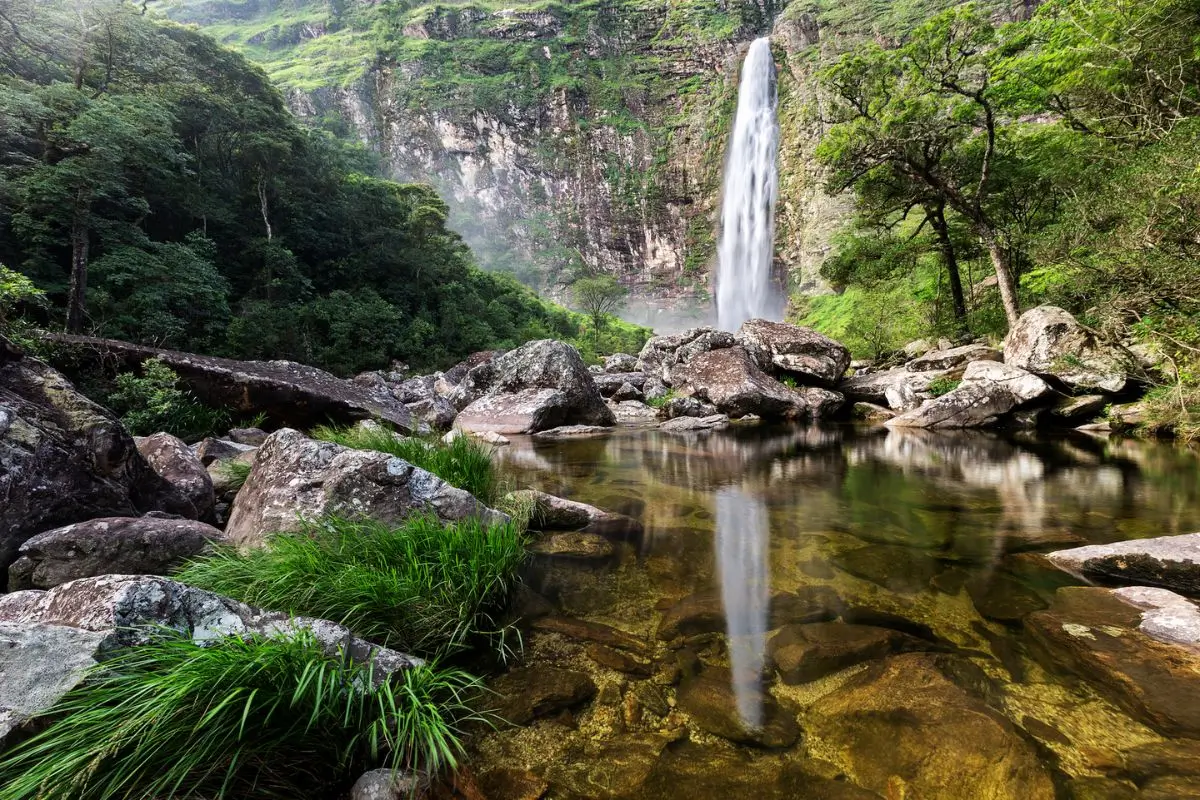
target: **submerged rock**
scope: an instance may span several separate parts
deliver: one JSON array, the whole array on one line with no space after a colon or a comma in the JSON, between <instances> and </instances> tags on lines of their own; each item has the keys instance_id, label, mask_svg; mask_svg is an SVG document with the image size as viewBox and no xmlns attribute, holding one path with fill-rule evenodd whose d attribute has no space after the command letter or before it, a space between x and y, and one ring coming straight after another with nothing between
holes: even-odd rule
<instances>
[{"instance_id":1,"label":"submerged rock","mask_svg":"<svg viewBox=\"0 0 1200 800\"><path fill-rule=\"evenodd\" d=\"M533 434L534 439L546 441L551 441L571 439L592 438L608 435L612 433L611 427L588 425L569 425L549 429Z\"/></svg>"},{"instance_id":2,"label":"submerged rock","mask_svg":"<svg viewBox=\"0 0 1200 800\"><path fill-rule=\"evenodd\" d=\"M492 681L491 688L496 693L495 712L500 719L519 726L527 725L535 719L576 707L591 700L597 694L597 687L590 677L582 672L541 665L513 669Z\"/></svg>"},{"instance_id":3,"label":"submerged rock","mask_svg":"<svg viewBox=\"0 0 1200 800\"><path fill-rule=\"evenodd\" d=\"M588 641L641 654L645 652L647 648L645 643L634 635L605 624L570 617L548 616L537 620L532 625L533 629L559 634L575 640Z\"/></svg>"},{"instance_id":4,"label":"submerged rock","mask_svg":"<svg viewBox=\"0 0 1200 800\"><path fill-rule=\"evenodd\" d=\"M784 683L795 684L812 681L863 662L878 659L894 653L926 649L928 644L919 639L891 629L835 622L820 622L811 624L789 625L783 628L769 641L768 654Z\"/></svg>"},{"instance_id":5,"label":"submerged rock","mask_svg":"<svg viewBox=\"0 0 1200 800\"><path fill-rule=\"evenodd\" d=\"M707 667L698 674L684 679L676 694L679 709L689 715L694 723L703 731L736 742L774 749L789 748L799 740L801 732L794 716L779 705L775 699L758 685L742 687L744 692L751 695L762 711L761 725L751 725L742 719L738 707L732 674L727 668Z\"/></svg>"},{"instance_id":6,"label":"submerged rock","mask_svg":"<svg viewBox=\"0 0 1200 800\"><path fill-rule=\"evenodd\" d=\"M294 430L283 429L272 434L259 451L251 473L235 499L225 535L237 545L261 545L271 533L301 529L303 519L316 519L328 514L363 515L386 522L397 522L414 514L431 513L446 522L478 517L487 522L506 522L507 516L480 503L472 494L452 486L437 477L402 460L383 453L349 449L333 443L313 440Z\"/></svg>"},{"instance_id":7,"label":"submerged rock","mask_svg":"<svg viewBox=\"0 0 1200 800\"><path fill-rule=\"evenodd\" d=\"M615 550L611 542L599 534L577 531L565 533L556 533L537 540L528 546L528 550L535 555L546 557L585 560L604 560L614 556Z\"/></svg>"},{"instance_id":8,"label":"submerged rock","mask_svg":"<svg viewBox=\"0 0 1200 800\"><path fill-rule=\"evenodd\" d=\"M1130 381L1130 369L1136 362L1132 355L1118 346L1103 342L1094 331L1080 324L1069 312L1055 306L1041 306L1025 312L1009 332L1003 344L1005 363L1041 375L1051 376L1076 391L1102 391L1108 393L1118 393L1124 390Z\"/></svg>"},{"instance_id":9,"label":"submerged rock","mask_svg":"<svg viewBox=\"0 0 1200 800\"><path fill-rule=\"evenodd\" d=\"M1056 794L1050 777L1035 753L1007 719L949 678L940 666L955 667L943 656L915 653L894 656L873 664L813 707L812 734L835 751L856 783L886 796L920 797L924 800L1053 800Z\"/></svg>"},{"instance_id":10,"label":"submerged rock","mask_svg":"<svg viewBox=\"0 0 1200 800\"><path fill-rule=\"evenodd\" d=\"M529 343L470 370L448 398L461 412L455 424L465 429L479 431L492 430L502 434L517 433L533 433L555 427L574 424L612 426L615 420L578 352L572 346L553 340L542 340Z\"/></svg>"},{"instance_id":11,"label":"submerged rock","mask_svg":"<svg viewBox=\"0 0 1200 800\"><path fill-rule=\"evenodd\" d=\"M1059 589L1050 608L1030 615L1024 623L1038 646L1036 652L1051 670L1067 669L1094 683L1135 718L1167 736L1200 737L1200 612L1184 609L1164 594L1148 594L1146 589L1111 590L1091 587L1070 587Z\"/></svg>"},{"instance_id":12,"label":"submerged rock","mask_svg":"<svg viewBox=\"0 0 1200 800\"><path fill-rule=\"evenodd\" d=\"M1126 541L1103 545L1093 545L1054 552L1047 556L1052 563L1069 572L1098 582L1122 585L1141 585L1161 587L1195 597L1200 597L1200 533L1187 534Z\"/></svg>"},{"instance_id":13,"label":"submerged rock","mask_svg":"<svg viewBox=\"0 0 1200 800\"><path fill-rule=\"evenodd\" d=\"M84 397L59 373L38 360L24 356L19 349L0 336L0 499L0 590L20 545L33 535L61 526L103 516L134 516L158 510L193 518L199 516L193 503L151 469L120 422L112 414Z\"/></svg>"},{"instance_id":14,"label":"submerged rock","mask_svg":"<svg viewBox=\"0 0 1200 800\"><path fill-rule=\"evenodd\" d=\"M215 501L214 486L205 466L197 455L180 439L167 433L160 432L148 437L135 439L137 449L158 475L174 487L193 504L198 518L206 518L211 514Z\"/></svg>"},{"instance_id":15,"label":"submerged rock","mask_svg":"<svg viewBox=\"0 0 1200 800\"><path fill-rule=\"evenodd\" d=\"M29 589L49 589L76 579L107 574L144 575L166 575L184 561L203 552L212 544L224 541L224 535L220 530L199 521L168 519L148 516L139 518L103 518L60 528L32 537L21 546L19 559L9 568L9 590L14 591Z\"/></svg>"},{"instance_id":16,"label":"submerged rock","mask_svg":"<svg viewBox=\"0 0 1200 800\"><path fill-rule=\"evenodd\" d=\"M797 376L802 382L825 386L833 386L842 378L849 366L851 359L850 351L842 344L810 328L760 319L755 319L744 322L737 334L737 342L748 352L759 368L769 372L782 372Z\"/></svg>"},{"instance_id":17,"label":"submerged rock","mask_svg":"<svg viewBox=\"0 0 1200 800\"><path fill-rule=\"evenodd\" d=\"M565 791L567 796L601 800L642 796L636 792L644 783L668 743L664 737L647 736L610 742L588 742L576 750L569 751L569 756L550 765L545 775L552 786Z\"/></svg>"}]
</instances>

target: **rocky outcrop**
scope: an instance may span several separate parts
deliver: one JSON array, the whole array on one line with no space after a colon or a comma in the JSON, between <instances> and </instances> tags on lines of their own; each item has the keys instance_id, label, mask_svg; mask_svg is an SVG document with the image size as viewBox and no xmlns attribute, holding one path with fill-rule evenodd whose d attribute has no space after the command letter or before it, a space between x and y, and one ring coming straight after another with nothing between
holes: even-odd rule
<instances>
[{"instance_id":1,"label":"rocky outcrop","mask_svg":"<svg viewBox=\"0 0 1200 800\"><path fill-rule=\"evenodd\" d=\"M224 540L223 532L202 522L146 516L139 518L103 518L59 528L32 537L21 546L18 559L9 568L9 590L14 591L28 589L49 589L76 579L106 574L144 575L166 575L184 561L205 551L210 545Z\"/></svg>"},{"instance_id":2,"label":"rocky outcrop","mask_svg":"<svg viewBox=\"0 0 1200 800\"><path fill-rule=\"evenodd\" d=\"M829 414L832 406L840 405L841 395L817 389L792 390L761 370L743 347L736 346L702 353L673 368L670 381L678 392L712 404L721 412L732 417L742 417L752 414L768 419L791 419L820 418Z\"/></svg>"},{"instance_id":3,"label":"rocky outcrop","mask_svg":"<svg viewBox=\"0 0 1200 800\"><path fill-rule=\"evenodd\" d=\"M1050 608L1030 615L1024 623L1038 646L1034 653L1054 671L1065 668L1094 683L1135 718L1166 736L1200 737L1200 612L1183 598L1165 591L1136 588L1113 590L1089 587L1070 587L1059 589Z\"/></svg>"},{"instance_id":4,"label":"rocky outcrop","mask_svg":"<svg viewBox=\"0 0 1200 800\"><path fill-rule=\"evenodd\" d=\"M1136 362L1132 355L1118 346L1102 341L1096 332L1080 324L1069 312L1055 306L1043 306L1026 311L1008 333L1003 346L1005 363L1037 374L1056 379L1078 393L1096 392L1117 393L1124 391L1131 380L1130 372Z\"/></svg>"},{"instance_id":5,"label":"rocky outcrop","mask_svg":"<svg viewBox=\"0 0 1200 800\"><path fill-rule=\"evenodd\" d=\"M982 344L970 344L944 350L939 349L927 352L909 361L905 368L912 372L946 371L972 362L991 361L1003 361L1002 353Z\"/></svg>"},{"instance_id":6,"label":"rocky outcrop","mask_svg":"<svg viewBox=\"0 0 1200 800\"><path fill-rule=\"evenodd\" d=\"M749 354L759 368L769 373L783 373L794 376L799 382L832 388L843 377L851 361L850 352L844 345L810 328L759 319L754 319L743 323L736 336L737 341Z\"/></svg>"},{"instance_id":7,"label":"rocky outcrop","mask_svg":"<svg viewBox=\"0 0 1200 800\"><path fill-rule=\"evenodd\" d=\"M433 430L446 431L453 425L458 410L437 390L438 376L431 375L408 379L390 387L394 397L405 405L414 418L426 424Z\"/></svg>"},{"instance_id":8,"label":"rocky outcrop","mask_svg":"<svg viewBox=\"0 0 1200 800\"><path fill-rule=\"evenodd\" d=\"M615 420L577 351L569 345L553 340L542 340L529 343L470 370L447 398L460 412L455 426L472 431L492 431L502 434L534 433L546 429L570 424L613 425Z\"/></svg>"},{"instance_id":9,"label":"rocky outcrop","mask_svg":"<svg viewBox=\"0 0 1200 800\"><path fill-rule=\"evenodd\" d=\"M731 347L736 343L733 335L710 327L691 328L678 334L653 337L646 342L638 357L637 370L665 382L670 382L672 369L681 361L685 363L696 355L716 349Z\"/></svg>"},{"instance_id":10,"label":"rocky outcrop","mask_svg":"<svg viewBox=\"0 0 1200 800\"><path fill-rule=\"evenodd\" d=\"M0 336L0 497L5 498L0 505L0 589L21 544L31 536L64 525L103 516L133 516L156 510L192 517L198 516L194 505L154 472L136 448L132 438L112 414L84 397L59 373L38 360L24 356L19 349Z\"/></svg>"},{"instance_id":11,"label":"rocky outcrop","mask_svg":"<svg viewBox=\"0 0 1200 800\"><path fill-rule=\"evenodd\" d=\"M412 431L411 413L383 387L367 386L338 378L320 369L288 361L240 361L165 350L114 340L56 334L46 337L55 345L88 360L97 360L125 371L136 371L147 358L160 360L178 374L182 382L205 404L247 415L264 414L276 423L303 428L331 422L349 422L365 419L381 419L402 430Z\"/></svg>"},{"instance_id":12,"label":"rocky outcrop","mask_svg":"<svg viewBox=\"0 0 1200 800\"><path fill-rule=\"evenodd\" d=\"M45 592L26 591L0 596L0 707L0 748L18 733L25 721L45 711L81 681L86 671L118 648L141 645L166 627L201 642L227 636L282 636L302 630L311 633L327 652L374 665L373 677L380 682L393 672L423 663L419 659L357 639L347 628L332 622L261 611L228 598L158 577L106 575L73 581Z\"/></svg>"},{"instance_id":13,"label":"rocky outcrop","mask_svg":"<svg viewBox=\"0 0 1200 800\"><path fill-rule=\"evenodd\" d=\"M1193 597L1200 597L1200 532L1181 535L1126 541L1103 545L1093 545L1054 552L1047 555L1050 561L1064 570L1101 583L1160 587Z\"/></svg>"},{"instance_id":14,"label":"rocky outcrop","mask_svg":"<svg viewBox=\"0 0 1200 800\"><path fill-rule=\"evenodd\" d=\"M312 440L295 430L283 429L273 434L259 450L251 473L235 499L226 531L229 540L240 545L260 545L272 533L299 529L304 519L316 519L328 514L363 515L387 522L399 521L414 514L430 513L447 522L473 517L499 522L508 517L485 506L466 491L453 487L439 478L400 459L383 453L350 449L328 442Z\"/></svg>"},{"instance_id":15,"label":"rocky outcrop","mask_svg":"<svg viewBox=\"0 0 1200 800\"><path fill-rule=\"evenodd\" d=\"M896 787L903 786L904 795L931 800L1008 800L1052 800L1056 797L1052 780L1033 749L1005 718L947 676L958 670L971 670L971 664L947 661L947 657L915 653L895 656L872 664L840 689L814 705L813 733L844 761L853 782L885 796L894 795Z\"/></svg>"},{"instance_id":16,"label":"rocky outcrop","mask_svg":"<svg viewBox=\"0 0 1200 800\"><path fill-rule=\"evenodd\" d=\"M211 514L215 501L214 486L205 466L197 455L180 438L161 432L150 436L135 439L137 449L158 475L177 490L193 504L198 518L206 518Z\"/></svg>"},{"instance_id":17,"label":"rocky outcrop","mask_svg":"<svg viewBox=\"0 0 1200 800\"><path fill-rule=\"evenodd\" d=\"M990 361L979 361L968 365L960 385L950 392L887 422L887 426L935 429L977 428L994 425L1005 415L1026 404L1050 395L1053 390L1037 376L1011 366Z\"/></svg>"}]
</instances>

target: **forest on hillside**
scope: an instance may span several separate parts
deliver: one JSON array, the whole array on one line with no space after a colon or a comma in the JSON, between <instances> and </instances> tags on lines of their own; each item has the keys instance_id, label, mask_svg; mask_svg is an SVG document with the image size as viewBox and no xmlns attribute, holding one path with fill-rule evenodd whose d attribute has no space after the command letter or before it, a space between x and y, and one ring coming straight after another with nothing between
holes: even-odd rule
<instances>
[{"instance_id":1,"label":"forest on hillside","mask_svg":"<svg viewBox=\"0 0 1200 800\"><path fill-rule=\"evenodd\" d=\"M81 5L67 0L4 0L0 5L0 257L4 313L43 325L179 349L244 358L290 358L348 374L400 360L416 367L443 366L477 350L510 347L533 338L577 338L585 319L543 302L512 279L480 271L460 238L446 227L446 205L430 187L382 181L370 156L359 147L299 126L264 73L207 35L145 15L145 4L102 0ZM614 327L607 335L629 335L637 345L638 332Z\"/></svg>"}]
</instances>

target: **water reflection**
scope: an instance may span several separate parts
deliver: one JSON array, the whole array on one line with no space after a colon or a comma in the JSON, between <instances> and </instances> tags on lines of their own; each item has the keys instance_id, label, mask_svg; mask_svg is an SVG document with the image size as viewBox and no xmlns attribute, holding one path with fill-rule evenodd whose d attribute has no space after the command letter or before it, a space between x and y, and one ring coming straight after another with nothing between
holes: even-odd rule
<instances>
[{"instance_id":1,"label":"water reflection","mask_svg":"<svg viewBox=\"0 0 1200 800\"><path fill-rule=\"evenodd\" d=\"M768 543L768 517L765 505L760 499L737 488L724 487L715 494L716 518L715 546L726 626L733 685L738 711L744 723L751 729L760 729L763 719L762 697L760 684L764 665L769 596Z\"/></svg>"}]
</instances>

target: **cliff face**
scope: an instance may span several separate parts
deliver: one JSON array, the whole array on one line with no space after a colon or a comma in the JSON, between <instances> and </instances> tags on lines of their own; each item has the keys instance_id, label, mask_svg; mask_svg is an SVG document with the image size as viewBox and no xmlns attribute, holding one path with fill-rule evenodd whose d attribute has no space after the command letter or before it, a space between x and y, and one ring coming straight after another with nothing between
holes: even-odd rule
<instances>
[{"instance_id":1,"label":"cliff face","mask_svg":"<svg viewBox=\"0 0 1200 800\"><path fill-rule=\"evenodd\" d=\"M887 36L909 24L910 4L852 0L836 4L821 0L607 0L519 3L500 8L480 3L404 5L379 0L173 0L162 5L177 21L194 22L262 64L281 86L298 116L355 136L380 155L384 170L397 180L430 182L452 204L454 223L487 267L509 271L552 295L579 273L600 270L617 276L654 308L686 309L706 304L711 280L725 142L735 107L738 66L749 40L770 32L779 72L781 140L777 270L792 291L822 291L818 268L847 209L846 200L825 196L811 153L821 134L821 99L812 76L819 65L863 35ZM930 0L919 5L928 12L952 3Z\"/></svg>"}]
</instances>

